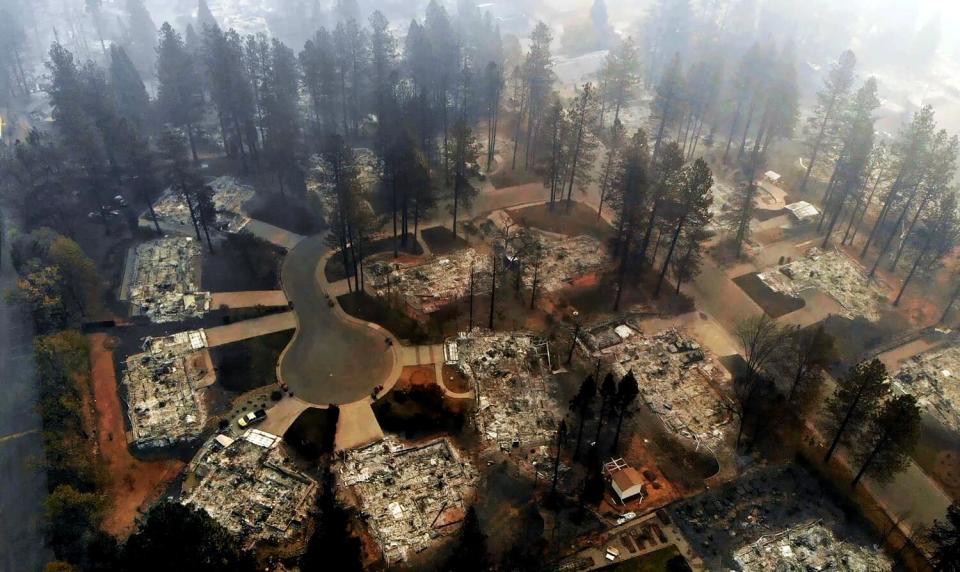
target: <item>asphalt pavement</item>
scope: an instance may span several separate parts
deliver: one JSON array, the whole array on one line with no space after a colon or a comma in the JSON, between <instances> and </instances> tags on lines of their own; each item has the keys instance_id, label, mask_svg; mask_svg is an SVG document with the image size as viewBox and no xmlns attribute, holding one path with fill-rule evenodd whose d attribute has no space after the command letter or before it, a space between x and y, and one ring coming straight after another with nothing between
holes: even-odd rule
<instances>
[{"instance_id":1,"label":"asphalt pavement","mask_svg":"<svg viewBox=\"0 0 960 572\"><path fill-rule=\"evenodd\" d=\"M280 358L279 369L280 377L301 400L316 404L342 404L354 402L369 396L374 387L383 384L394 368L394 346L386 344L384 333L366 325L345 320L329 304L321 289L322 269L317 267L328 250L322 234L304 239L288 252L282 268L282 283L288 299L293 302L297 320L297 329L291 342Z\"/></svg>"},{"instance_id":2,"label":"asphalt pavement","mask_svg":"<svg viewBox=\"0 0 960 572\"><path fill-rule=\"evenodd\" d=\"M40 571L51 556L45 545L42 531L43 517L43 501L46 495L45 473L37 467L43 456L39 415L36 409L38 394L32 350L32 330L29 317L0 296L0 516L0 571ZM15 285L16 276L9 260L7 244L1 244L0 249L0 294Z\"/></svg>"}]
</instances>

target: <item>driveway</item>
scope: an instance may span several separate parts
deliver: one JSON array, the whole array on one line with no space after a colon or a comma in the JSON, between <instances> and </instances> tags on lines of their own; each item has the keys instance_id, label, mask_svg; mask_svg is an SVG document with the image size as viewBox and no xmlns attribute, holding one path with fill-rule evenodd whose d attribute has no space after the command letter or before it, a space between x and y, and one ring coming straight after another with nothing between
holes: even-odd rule
<instances>
[{"instance_id":1,"label":"driveway","mask_svg":"<svg viewBox=\"0 0 960 572\"><path fill-rule=\"evenodd\" d=\"M330 307L323 291L323 270L319 265L328 251L323 234L303 239L288 253L282 268L283 287L289 300L293 302L297 321L297 329L291 342L280 357L278 369L281 378L300 399L315 404L346 404L368 397L377 385L386 385L398 361L394 347L385 343L386 336L383 331L357 321L353 321L337 307Z\"/></svg>"}]
</instances>

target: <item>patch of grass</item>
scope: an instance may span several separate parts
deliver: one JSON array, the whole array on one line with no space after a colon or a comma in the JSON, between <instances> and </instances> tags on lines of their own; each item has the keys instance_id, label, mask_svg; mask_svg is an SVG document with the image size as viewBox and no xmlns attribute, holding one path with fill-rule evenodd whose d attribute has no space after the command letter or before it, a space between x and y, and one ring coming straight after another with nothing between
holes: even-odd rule
<instances>
[{"instance_id":1,"label":"patch of grass","mask_svg":"<svg viewBox=\"0 0 960 572\"><path fill-rule=\"evenodd\" d=\"M333 453L337 424L339 416L339 408L334 406L325 409L317 408L310 408L304 411L289 428L283 436L284 441L306 459L314 460L325 454Z\"/></svg>"},{"instance_id":2,"label":"patch of grass","mask_svg":"<svg viewBox=\"0 0 960 572\"><path fill-rule=\"evenodd\" d=\"M767 315L774 319L803 308L806 304L804 300L786 295L772 290L762 281L756 273L749 273L732 279L748 296L762 308Z\"/></svg>"},{"instance_id":3,"label":"patch of grass","mask_svg":"<svg viewBox=\"0 0 960 572\"><path fill-rule=\"evenodd\" d=\"M603 241L609 239L613 234L613 229L607 222L597 217L597 212L583 203L573 202L568 212L565 202L558 202L551 212L548 204L535 205L512 211L508 211L511 217L520 224L524 223L539 229L568 236L588 235Z\"/></svg>"},{"instance_id":4,"label":"patch of grass","mask_svg":"<svg viewBox=\"0 0 960 572\"><path fill-rule=\"evenodd\" d=\"M344 269L343 261L343 257L338 250L328 261L324 269L326 279L330 282L334 282L345 279L347 275ZM393 237L390 236L363 244L363 253L364 257L369 257L376 254L392 252L394 247ZM400 253L418 255L423 254L423 249L415 237L409 236L407 246L400 245L398 249Z\"/></svg>"},{"instance_id":5,"label":"patch of grass","mask_svg":"<svg viewBox=\"0 0 960 572\"><path fill-rule=\"evenodd\" d=\"M435 226L423 230L422 235L424 240L427 244L433 254L448 254L468 247L466 240L460 236L455 237L450 229L442 226Z\"/></svg>"},{"instance_id":6,"label":"patch of grass","mask_svg":"<svg viewBox=\"0 0 960 572\"><path fill-rule=\"evenodd\" d=\"M354 292L339 296L337 299L343 309L349 314L359 319L377 324L385 328L399 338L418 343L426 338L426 334L420 324L408 316L364 292Z\"/></svg>"}]
</instances>

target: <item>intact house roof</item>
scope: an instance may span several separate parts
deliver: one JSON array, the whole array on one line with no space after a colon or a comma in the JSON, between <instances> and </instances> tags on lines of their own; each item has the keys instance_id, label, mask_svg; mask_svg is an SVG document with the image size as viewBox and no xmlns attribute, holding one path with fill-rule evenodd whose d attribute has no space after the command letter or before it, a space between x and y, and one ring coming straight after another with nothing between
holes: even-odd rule
<instances>
[{"instance_id":1,"label":"intact house roof","mask_svg":"<svg viewBox=\"0 0 960 572\"><path fill-rule=\"evenodd\" d=\"M612 474L612 485L614 490L622 501L642 493L644 480L639 471L631 467L627 467Z\"/></svg>"}]
</instances>

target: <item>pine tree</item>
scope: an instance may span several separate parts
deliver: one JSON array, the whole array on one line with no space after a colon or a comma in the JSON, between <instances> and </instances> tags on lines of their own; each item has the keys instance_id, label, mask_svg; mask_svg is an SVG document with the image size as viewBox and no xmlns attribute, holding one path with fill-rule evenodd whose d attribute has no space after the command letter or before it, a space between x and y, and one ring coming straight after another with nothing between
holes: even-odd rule
<instances>
[{"instance_id":1,"label":"pine tree","mask_svg":"<svg viewBox=\"0 0 960 572\"><path fill-rule=\"evenodd\" d=\"M934 569L943 572L960 572L960 501L953 501L948 509L945 520L937 519L926 535L929 542L932 546L932 552Z\"/></svg>"},{"instance_id":2,"label":"pine tree","mask_svg":"<svg viewBox=\"0 0 960 572\"><path fill-rule=\"evenodd\" d=\"M205 32L209 28L218 27L218 24L209 7L206 0L198 0L197 14L196 19L197 25L201 33Z\"/></svg>"},{"instance_id":3,"label":"pine tree","mask_svg":"<svg viewBox=\"0 0 960 572\"><path fill-rule=\"evenodd\" d=\"M817 104L813 115L809 121L813 138L811 142L812 151L806 171L800 187L801 193L805 190L808 181L822 147L826 145L828 149L832 147L838 126L838 117L853 83L856 58L852 51L847 50L841 54L837 63L833 66L825 80L824 87L817 95Z\"/></svg>"},{"instance_id":4,"label":"pine tree","mask_svg":"<svg viewBox=\"0 0 960 572\"><path fill-rule=\"evenodd\" d=\"M680 180L679 195L676 201L676 209L673 234L667 253L664 259L654 294L656 298L659 294L672 258L682 235L685 231L690 236L695 236L699 239L691 241L690 248L700 248L700 244L705 240L705 236L700 232L708 225L712 217L709 208L713 201L712 192L713 180L712 173L704 160L698 159L681 171Z\"/></svg>"},{"instance_id":5,"label":"pine tree","mask_svg":"<svg viewBox=\"0 0 960 572\"><path fill-rule=\"evenodd\" d=\"M270 166L276 173L281 194L284 194L285 182L290 175L298 171L298 157L300 149L300 134L298 109L299 101L299 77L294 52L278 40L272 39L268 80L264 86L264 123L266 133L264 143L265 155Z\"/></svg>"},{"instance_id":6,"label":"pine tree","mask_svg":"<svg viewBox=\"0 0 960 572\"><path fill-rule=\"evenodd\" d=\"M474 507L470 506L467 511L460 534L459 540L450 559L447 563L446 569L452 572L487 572L491 567L491 559L487 545L487 536L483 531Z\"/></svg>"},{"instance_id":7,"label":"pine tree","mask_svg":"<svg viewBox=\"0 0 960 572\"><path fill-rule=\"evenodd\" d=\"M116 103L118 115L130 122L143 134L152 130L152 107L144 84L136 68L122 47L112 45L110 49L110 81Z\"/></svg>"},{"instance_id":8,"label":"pine tree","mask_svg":"<svg viewBox=\"0 0 960 572\"><path fill-rule=\"evenodd\" d=\"M667 129L673 126L681 116L681 105L684 95L684 89L681 72L680 55L675 55L656 88L651 110L652 119L656 121L658 125L657 134L654 141L653 158L655 162L658 157L662 142Z\"/></svg>"},{"instance_id":9,"label":"pine tree","mask_svg":"<svg viewBox=\"0 0 960 572\"><path fill-rule=\"evenodd\" d=\"M879 406L881 399L887 393L886 382L888 376L886 368L879 360L874 359L870 362L865 362L855 365L846 375L838 380L834 393L827 401L827 424L835 434L824 457L824 463L829 461L841 441L852 442L856 441L867 423Z\"/></svg>"},{"instance_id":10,"label":"pine tree","mask_svg":"<svg viewBox=\"0 0 960 572\"><path fill-rule=\"evenodd\" d=\"M568 212L572 206L572 195L575 185L582 191L593 181L593 166L597 144L593 129L598 113L598 103L594 87L588 82L579 90L576 98L567 111L570 141L565 146L570 150L569 163L569 180L567 185L566 202L566 208Z\"/></svg>"},{"instance_id":11,"label":"pine tree","mask_svg":"<svg viewBox=\"0 0 960 572\"><path fill-rule=\"evenodd\" d=\"M155 68L157 28L149 12L144 4L143 0L126 0L125 8L128 18L128 25L130 40L129 44L130 54L141 74L152 74Z\"/></svg>"},{"instance_id":12,"label":"pine tree","mask_svg":"<svg viewBox=\"0 0 960 572\"><path fill-rule=\"evenodd\" d=\"M180 36L167 22L161 26L157 60L157 78L158 82L157 101L157 110L161 122L183 129L189 141L193 160L198 162L197 144L197 126L203 116L204 99L199 74Z\"/></svg>"},{"instance_id":13,"label":"pine tree","mask_svg":"<svg viewBox=\"0 0 960 572\"><path fill-rule=\"evenodd\" d=\"M446 154L451 156L454 169L453 200L450 211L453 216L452 229L453 235L457 236L457 226L459 210L461 206L468 209L478 191L470 183L470 179L477 176L479 172L478 160L480 151L479 146L470 128L464 120L458 120L454 125L449 143L450 148Z\"/></svg>"},{"instance_id":14,"label":"pine tree","mask_svg":"<svg viewBox=\"0 0 960 572\"><path fill-rule=\"evenodd\" d=\"M910 456L920 436L921 414L915 397L908 394L901 394L886 400L869 424L862 438L857 440L854 449L854 458L861 465L850 486L855 488L864 475L868 475L881 482L887 482L910 463Z\"/></svg>"}]
</instances>

